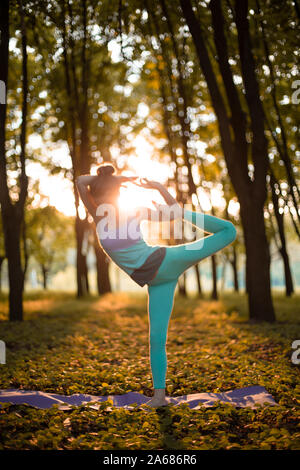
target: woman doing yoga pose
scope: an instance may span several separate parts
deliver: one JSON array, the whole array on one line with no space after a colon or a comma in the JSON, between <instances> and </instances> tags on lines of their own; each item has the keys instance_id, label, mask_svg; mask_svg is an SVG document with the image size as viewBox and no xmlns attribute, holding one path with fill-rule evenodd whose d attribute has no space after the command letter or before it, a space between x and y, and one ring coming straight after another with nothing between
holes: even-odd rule
<instances>
[{"instance_id":1,"label":"woman doing yoga pose","mask_svg":"<svg viewBox=\"0 0 300 470\"><path fill-rule=\"evenodd\" d=\"M154 407L167 405L165 394L167 365L166 346L168 326L173 307L175 289L180 275L189 268L233 242L236 236L236 229L231 222L217 217L188 210L182 208L162 184L144 179L114 175L115 169L112 165L104 164L98 167L96 175L80 175L76 180L77 187L82 200L95 222L99 241L107 255L140 286L147 285L148 293L148 305L150 344L150 360L154 390L154 397L145 404ZM189 221L195 226L212 235L189 243L172 246L149 245L144 241L140 228L141 220L151 220L168 221L180 218ZM156 204L156 210L144 207L138 207L130 211L125 211L119 208L118 203L120 186L128 181L145 188L158 190L166 202L164 205ZM110 212L110 219L103 214Z\"/></svg>"}]
</instances>

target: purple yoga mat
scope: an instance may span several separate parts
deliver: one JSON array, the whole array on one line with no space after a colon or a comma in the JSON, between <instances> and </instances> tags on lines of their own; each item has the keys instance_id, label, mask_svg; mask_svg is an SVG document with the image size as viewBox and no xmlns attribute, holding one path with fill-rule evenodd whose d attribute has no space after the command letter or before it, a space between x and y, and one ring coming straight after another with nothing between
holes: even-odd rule
<instances>
[{"instance_id":1,"label":"purple yoga mat","mask_svg":"<svg viewBox=\"0 0 300 470\"><path fill-rule=\"evenodd\" d=\"M96 396L84 394L75 394L67 396L37 391L29 391L23 390L10 389L6 390L0 390L0 403L25 404L42 409L50 408L54 404L58 405L60 409L68 409L72 406L77 406L90 403L93 403L92 408L99 408L99 403L111 399L114 407L132 409L131 405L136 404L140 405L148 401L149 397L137 392L131 392L121 395ZM198 409L202 406L209 407L219 400L224 403L229 403L237 407L249 407L253 408L256 404L265 405L263 404L278 405L273 398L263 386L251 386L221 393L199 393L166 398L169 403L173 405L179 405L186 402L191 409Z\"/></svg>"}]
</instances>

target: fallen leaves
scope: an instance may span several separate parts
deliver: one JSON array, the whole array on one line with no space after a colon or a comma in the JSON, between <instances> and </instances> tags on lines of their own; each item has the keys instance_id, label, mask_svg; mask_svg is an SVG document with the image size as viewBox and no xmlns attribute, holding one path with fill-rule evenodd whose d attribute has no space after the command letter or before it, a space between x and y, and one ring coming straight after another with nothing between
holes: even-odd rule
<instances>
[{"instance_id":1,"label":"fallen leaves","mask_svg":"<svg viewBox=\"0 0 300 470\"><path fill-rule=\"evenodd\" d=\"M227 294L222 301L176 298L174 311L170 321L167 348L168 365L167 394L172 396L202 392L219 392L256 384L263 385L273 396L280 406L236 409L230 405L218 403L211 408L190 409L185 405L150 411L114 409L111 399L93 406L74 407L64 412L55 407L47 410L40 410L25 406L4 405L0 410L0 449L7 449L269 449L300 449L299 410L300 385L299 368L290 362L291 342L300 337L299 314L299 299L275 299L278 319L284 321L273 325L247 323L245 313L246 297ZM65 296L48 293L49 299L44 296L31 298L23 325L13 325L3 320L0 324L0 335L7 345L7 364L1 371L1 388L33 389L62 394L83 393L95 395L125 394L130 391L138 391L150 397L152 393L152 383L150 370L146 298L129 294L115 294L78 301L69 294Z\"/></svg>"}]
</instances>

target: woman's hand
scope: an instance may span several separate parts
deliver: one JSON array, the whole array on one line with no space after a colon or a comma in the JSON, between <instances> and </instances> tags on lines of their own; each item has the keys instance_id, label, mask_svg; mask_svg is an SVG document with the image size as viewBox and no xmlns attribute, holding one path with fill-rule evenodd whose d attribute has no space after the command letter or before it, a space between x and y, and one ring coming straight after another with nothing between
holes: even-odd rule
<instances>
[{"instance_id":1,"label":"woman's hand","mask_svg":"<svg viewBox=\"0 0 300 470\"><path fill-rule=\"evenodd\" d=\"M139 182L134 183L144 188L158 190L166 202L168 206L179 207L180 211L182 211L181 207L180 206L176 200L161 183L154 181L149 180L146 178L140 178Z\"/></svg>"},{"instance_id":2,"label":"woman's hand","mask_svg":"<svg viewBox=\"0 0 300 470\"><path fill-rule=\"evenodd\" d=\"M127 188L126 182L127 183L137 184L136 181L138 178L138 176L114 176L116 179L117 177L120 182L120 186L123 188Z\"/></svg>"},{"instance_id":3,"label":"woman's hand","mask_svg":"<svg viewBox=\"0 0 300 470\"><path fill-rule=\"evenodd\" d=\"M123 183L128 182L134 182L137 178L138 180L138 176L129 176L117 175L113 175L113 177L117 179L121 182Z\"/></svg>"},{"instance_id":4,"label":"woman's hand","mask_svg":"<svg viewBox=\"0 0 300 470\"><path fill-rule=\"evenodd\" d=\"M141 178L138 180L139 181L134 183L138 185L139 186L148 189L155 189L159 190L162 188L162 184L158 182L149 180L146 178Z\"/></svg>"}]
</instances>

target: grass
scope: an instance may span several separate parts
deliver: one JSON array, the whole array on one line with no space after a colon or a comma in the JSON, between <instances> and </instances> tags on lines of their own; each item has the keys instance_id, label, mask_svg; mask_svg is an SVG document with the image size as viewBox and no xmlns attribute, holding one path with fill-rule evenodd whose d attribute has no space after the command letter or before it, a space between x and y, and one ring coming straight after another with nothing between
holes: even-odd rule
<instances>
[{"instance_id":1,"label":"grass","mask_svg":"<svg viewBox=\"0 0 300 470\"><path fill-rule=\"evenodd\" d=\"M299 366L291 363L292 341L300 338L299 295L289 299L280 294L274 294L277 323L248 324L246 299L244 295L226 294L218 301L203 299L177 297L169 328L167 351L168 357L167 394L171 396L201 392L219 392L256 384L264 386L274 397L279 406L236 409L232 405L218 403L210 408L191 410L185 405L155 409L149 412L118 409L108 410L109 402L103 403L98 411L82 406L64 412L55 407L48 410L39 410L23 405L4 405L0 410L0 449L255 449L300 449L299 408L300 383ZM120 293L109 294L100 298L92 296L77 301L71 293L51 292L34 292L25 295L25 309L24 322L8 323L7 318L7 298L3 293L0 299L0 339L5 340L7 351L7 364L1 366L0 389L15 388L64 394L83 393L98 395L119 394L136 391L152 396L148 341L148 321L146 311L146 299L144 295Z\"/></svg>"}]
</instances>

